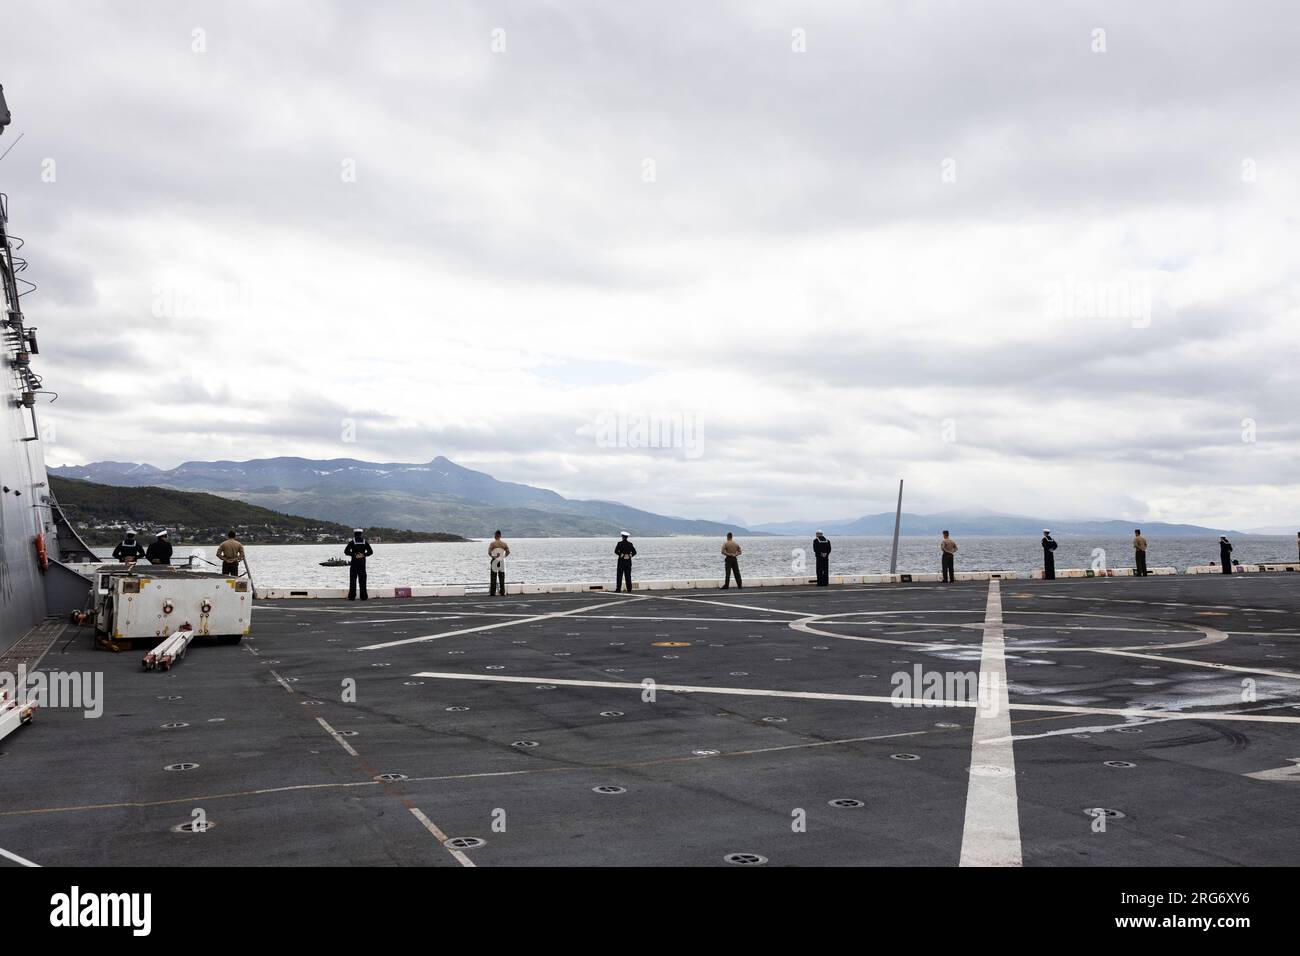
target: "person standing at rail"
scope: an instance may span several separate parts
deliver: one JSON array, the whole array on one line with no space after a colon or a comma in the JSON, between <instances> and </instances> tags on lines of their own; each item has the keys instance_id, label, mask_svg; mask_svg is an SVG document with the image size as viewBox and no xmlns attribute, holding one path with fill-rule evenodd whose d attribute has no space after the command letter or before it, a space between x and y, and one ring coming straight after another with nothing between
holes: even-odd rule
<instances>
[{"instance_id":1,"label":"person standing at rail","mask_svg":"<svg viewBox=\"0 0 1300 956\"><path fill-rule=\"evenodd\" d=\"M743 587L737 558L742 554L742 547L734 540L732 532L728 532L720 550L724 557L725 579L721 589L729 588L733 572L738 590Z\"/></svg>"},{"instance_id":2,"label":"person standing at rail","mask_svg":"<svg viewBox=\"0 0 1300 956\"><path fill-rule=\"evenodd\" d=\"M1220 557L1222 565L1222 573L1227 574L1232 574L1232 562L1231 555L1234 548L1225 535L1221 536L1219 541Z\"/></svg>"},{"instance_id":3,"label":"person standing at rail","mask_svg":"<svg viewBox=\"0 0 1300 956\"><path fill-rule=\"evenodd\" d=\"M942 530L941 548L942 582L951 583L955 582L954 563L954 557L958 547L955 541L950 538L948 530Z\"/></svg>"},{"instance_id":4,"label":"person standing at rail","mask_svg":"<svg viewBox=\"0 0 1300 956\"><path fill-rule=\"evenodd\" d=\"M350 559L348 600L356 600L358 587L360 591L360 600L368 600L367 581L367 558L374 553L373 548L365 537L364 529L354 529L353 538L345 547L345 553Z\"/></svg>"},{"instance_id":5,"label":"person standing at rail","mask_svg":"<svg viewBox=\"0 0 1300 956\"><path fill-rule=\"evenodd\" d=\"M236 533L233 529L228 531L226 540L219 545L216 550L217 557L222 563L222 574L229 576L238 576L240 563L245 560L244 546L237 540Z\"/></svg>"},{"instance_id":6,"label":"person standing at rail","mask_svg":"<svg viewBox=\"0 0 1300 956\"><path fill-rule=\"evenodd\" d=\"M124 538L114 550L111 556L117 561L127 564L133 564L145 556L145 549L138 543L134 529L128 529L125 533Z\"/></svg>"},{"instance_id":7,"label":"person standing at rail","mask_svg":"<svg viewBox=\"0 0 1300 956\"><path fill-rule=\"evenodd\" d=\"M510 554L509 546L502 537L501 531L497 530L493 538L488 544L490 583L490 596L496 596L499 590L501 596L505 596L506 590L505 580L504 561Z\"/></svg>"},{"instance_id":8,"label":"person standing at rail","mask_svg":"<svg viewBox=\"0 0 1300 956\"><path fill-rule=\"evenodd\" d=\"M831 544L822 531L817 530L813 544L815 559L817 586L829 586L829 558L832 548Z\"/></svg>"},{"instance_id":9,"label":"person standing at rail","mask_svg":"<svg viewBox=\"0 0 1300 956\"><path fill-rule=\"evenodd\" d=\"M243 546L235 536L234 527L226 532L226 540L217 545L217 558L221 558L221 573L232 578L239 578L239 562L244 560Z\"/></svg>"},{"instance_id":10,"label":"person standing at rail","mask_svg":"<svg viewBox=\"0 0 1300 956\"><path fill-rule=\"evenodd\" d=\"M152 564L159 565L170 565L173 551L166 529L157 533L155 540L148 548L145 555L147 560Z\"/></svg>"},{"instance_id":11,"label":"person standing at rail","mask_svg":"<svg viewBox=\"0 0 1300 956\"><path fill-rule=\"evenodd\" d=\"M1049 529L1044 529L1041 545L1044 553L1044 561L1043 580L1055 580L1054 553L1058 546L1056 541L1052 539L1051 534Z\"/></svg>"},{"instance_id":12,"label":"person standing at rail","mask_svg":"<svg viewBox=\"0 0 1300 956\"><path fill-rule=\"evenodd\" d=\"M628 532L621 532L621 539L615 546L614 551L617 557L616 566L616 592L620 591L625 580L629 593L633 589L631 573L632 569L632 558L636 556L637 552L634 546L630 541Z\"/></svg>"},{"instance_id":13,"label":"person standing at rail","mask_svg":"<svg viewBox=\"0 0 1300 956\"><path fill-rule=\"evenodd\" d=\"M1147 541L1139 529L1135 529L1134 535L1135 563L1135 576L1147 576L1147 551L1148 545Z\"/></svg>"}]
</instances>

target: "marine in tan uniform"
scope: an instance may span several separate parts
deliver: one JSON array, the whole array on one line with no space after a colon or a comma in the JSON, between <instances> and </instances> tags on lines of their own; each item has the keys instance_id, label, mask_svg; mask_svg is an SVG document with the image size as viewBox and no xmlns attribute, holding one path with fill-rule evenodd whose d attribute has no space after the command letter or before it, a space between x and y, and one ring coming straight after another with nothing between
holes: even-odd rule
<instances>
[{"instance_id":1,"label":"marine in tan uniform","mask_svg":"<svg viewBox=\"0 0 1300 956\"><path fill-rule=\"evenodd\" d=\"M738 564L738 558L742 552L741 546L734 540L732 532L728 532L726 538L720 550L724 557L725 579L722 588L729 588L732 575L734 574L738 590L743 587L740 570Z\"/></svg>"},{"instance_id":2,"label":"marine in tan uniform","mask_svg":"<svg viewBox=\"0 0 1300 956\"><path fill-rule=\"evenodd\" d=\"M956 542L950 538L948 530L942 530L941 548L942 582L951 583L955 581L954 562L954 556L958 548Z\"/></svg>"},{"instance_id":3,"label":"marine in tan uniform","mask_svg":"<svg viewBox=\"0 0 1300 956\"><path fill-rule=\"evenodd\" d=\"M504 565L504 559L509 556L510 550L509 546L502 537L501 531L497 530L492 540L488 542L487 548L490 561L489 567L490 579L490 596L496 596L499 592L501 596L505 596L506 591Z\"/></svg>"},{"instance_id":4,"label":"marine in tan uniform","mask_svg":"<svg viewBox=\"0 0 1300 956\"><path fill-rule=\"evenodd\" d=\"M222 563L222 573L231 576L238 576L240 563L245 561L245 554L243 546L237 539L235 530L229 530L226 539L216 549L217 556Z\"/></svg>"}]
</instances>

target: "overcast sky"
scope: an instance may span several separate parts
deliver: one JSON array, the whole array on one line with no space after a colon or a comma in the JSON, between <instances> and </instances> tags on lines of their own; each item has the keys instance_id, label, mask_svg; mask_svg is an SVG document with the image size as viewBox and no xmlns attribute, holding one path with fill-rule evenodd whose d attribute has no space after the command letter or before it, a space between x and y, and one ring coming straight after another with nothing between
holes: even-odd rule
<instances>
[{"instance_id":1,"label":"overcast sky","mask_svg":"<svg viewBox=\"0 0 1300 956\"><path fill-rule=\"evenodd\" d=\"M23 301L43 347L36 366L60 398L45 408L49 464L302 456L421 462L440 454L503 478L685 516L763 521L838 518L891 509L899 477L907 478L906 508L1188 521L1240 528L1300 524L1300 254L1300 11L1293 1L733 3L68 2L5 0L0 32L0 75L15 121L0 139L0 181L39 292ZM677 447L633 448L650 421Z\"/></svg>"}]
</instances>

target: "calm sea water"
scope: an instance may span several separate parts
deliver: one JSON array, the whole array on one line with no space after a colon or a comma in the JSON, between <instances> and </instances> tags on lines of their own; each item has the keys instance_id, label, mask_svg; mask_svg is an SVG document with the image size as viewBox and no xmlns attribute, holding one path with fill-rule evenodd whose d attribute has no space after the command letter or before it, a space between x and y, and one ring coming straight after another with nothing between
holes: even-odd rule
<instances>
[{"instance_id":1,"label":"calm sea water","mask_svg":"<svg viewBox=\"0 0 1300 956\"><path fill-rule=\"evenodd\" d=\"M486 542L377 545L368 566L369 583L378 586L487 584ZM513 552L506 564L507 581L534 583L578 581L615 583L614 539L570 538L507 538ZM320 568L319 562L342 554L342 545L251 546L246 549L254 581L260 586L347 586L348 568ZM634 578L646 580L722 576L721 538L708 537L633 538L639 554L634 562ZM1040 568L1042 555L1038 537L958 537L957 570L1027 570ZM740 537L744 552L740 560L743 574L753 577L814 574L811 537ZM832 537L831 574L879 573L888 570L891 540L888 536ZM1058 537L1057 568L1091 566L1095 549L1104 549L1107 567L1132 567L1133 555L1129 538ZM1149 565L1179 568L1218 561L1217 537L1150 539ZM1254 536L1234 538L1234 557L1244 563L1297 560L1296 540L1286 536ZM900 537L898 567L903 572L938 572L941 563L937 537ZM214 548L177 547L177 560L195 550L214 561Z\"/></svg>"}]
</instances>

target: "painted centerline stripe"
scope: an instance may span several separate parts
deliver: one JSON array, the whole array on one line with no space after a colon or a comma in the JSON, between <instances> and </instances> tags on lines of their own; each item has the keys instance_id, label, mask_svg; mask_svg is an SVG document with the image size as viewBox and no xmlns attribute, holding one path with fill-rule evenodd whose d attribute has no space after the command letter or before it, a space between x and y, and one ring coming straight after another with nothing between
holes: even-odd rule
<instances>
[{"instance_id":1,"label":"painted centerline stripe","mask_svg":"<svg viewBox=\"0 0 1300 956\"><path fill-rule=\"evenodd\" d=\"M323 718L318 716L316 720L336 741L350 756L357 758L361 755Z\"/></svg>"},{"instance_id":2,"label":"painted centerline stripe","mask_svg":"<svg viewBox=\"0 0 1300 956\"><path fill-rule=\"evenodd\" d=\"M448 836L428 818L424 813L414 806L407 807L415 817L463 867L476 867L469 857L459 849L448 846Z\"/></svg>"},{"instance_id":3,"label":"painted centerline stripe","mask_svg":"<svg viewBox=\"0 0 1300 956\"><path fill-rule=\"evenodd\" d=\"M988 590L978 688L978 705L974 723L960 866L1022 866L1022 856L1013 742L1011 735L1003 624L999 581L990 580Z\"/></svg>"},{"instance_id":4,"label":"painted centerline stripe","mask_svg":"<svg viewBox=\"0 0 1300 956\"><path fill-rule=\"evenodd\" d=\"M918 698L766 689L680 685L655 682L656 691L675 693L691 693L890 704L894 706L919 707L935 709L955 708L976 709L979 701L951 700L927 700ZM1204 711L1184 712L1153 710L1137 708L1113 708L1042 704L1021 704L1011 703L1009 710L1057 714L1076 714L1127 717L1300 724L1300 716L1276 716ZM594 680L563 679L547 676L513 676L424 671L413 673L411 677L481 682L588 687L642 691L646 687L640 683Z\"/></svg>"},{"instance_id":5,"label":"painted centerline stripe","mask_svg":"<svg viewBox=\"0 0 1300 956\"><path fill-rule=\"evenodd\" d=\"M341 747L349 755L356 760L372 779L368 781L345 784L341 786L379 785L388 790L387 782L378 779L374 770L358 752L322 716L316 716L315 720ZM463 852L447 845L447 837L429 818L403 798L402 801L421 824L439 841L440 845L464 866L471 867L475 866ZM296 695L296 691L277 673L273 670L272 675L288 693Z\"/></svg>"}]
</instances>

